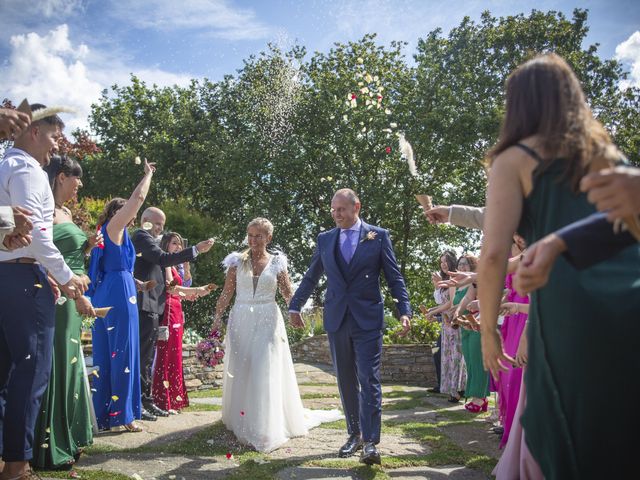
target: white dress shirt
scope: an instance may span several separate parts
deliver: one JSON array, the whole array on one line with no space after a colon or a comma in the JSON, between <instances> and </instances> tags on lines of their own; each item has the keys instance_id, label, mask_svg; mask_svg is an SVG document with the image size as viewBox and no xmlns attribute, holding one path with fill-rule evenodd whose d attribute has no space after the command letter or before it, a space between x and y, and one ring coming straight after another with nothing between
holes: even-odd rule
<instances>
[{"instance_id":1,"label":"white dress shirt","mask_svg":"<svg viewBox=\"0 0 640 480\"><path fill-rule=\"evenodd\" d=\"M5 236L11 233L15 227L13 211L11 206L0 206L0 250L7 250L3 243Z\"/></svg>"},{"instance_id":2,"label":"white dress shirt","mask_svg":"<svg viewBox=\"0 0 640 480\"><path fill-rule=\"evenodd\" d=\"M339 246L341 251L343 245L347 239L346 230L350 230L356 232L351 234L351 239L350 237L351 242L352 250L351 248L352 253L355 253L357 247L359 242L360 232L362 222L359 217L356 222L353 226L348 229L341 229L339 239L340 244Z\"/></svg>"},{"instance_id":3,"label":"white dress shirt","mask_svg":"<svg viewBox=\"0 0 640 480\"><path fill-rule=\"evenodd\" d=\"M66 264L61 254L53 242L53 218L55 205L47 174L42 168L38 161L21 149L11 148L5 154L0 164L0 205L14 205L24 207L32 212L30 219L34 226L32 233L32 241L31 245L8 252L0 250L0 261L7 261L21 257L35 258L60 284L67 284L74 274Z\"/></svg>"}]
</instances>

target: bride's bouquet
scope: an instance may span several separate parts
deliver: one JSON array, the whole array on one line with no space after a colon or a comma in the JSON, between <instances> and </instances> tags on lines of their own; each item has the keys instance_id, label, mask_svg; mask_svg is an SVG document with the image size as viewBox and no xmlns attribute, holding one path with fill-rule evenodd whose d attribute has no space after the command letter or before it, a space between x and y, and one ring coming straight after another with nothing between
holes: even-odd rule
<instances>
[{"instance_id":1,"label":"bride's bouquet","mask_svg":"<svg viewBox=\"0 0 640 480\"><path fill-rule=\"evenodd\" d=\"M208 337L197 344L196 349L196 357L200 363L207 367L214 367L218 364L221 363L224 356L224 351L221 332L218 330L213 330L208 336Z\"/></svg>"}]
</instances>

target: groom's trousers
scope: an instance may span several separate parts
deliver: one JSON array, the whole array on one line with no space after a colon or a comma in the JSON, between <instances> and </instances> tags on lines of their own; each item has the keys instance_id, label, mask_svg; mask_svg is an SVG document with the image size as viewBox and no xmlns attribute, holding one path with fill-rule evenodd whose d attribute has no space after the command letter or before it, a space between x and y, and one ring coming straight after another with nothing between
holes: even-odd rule
<instances>
[{"instance_id":1,"label":"groom's trousers","mask_svg":"<svg viewBox=\"0 0 640 480\"><path fill-rule=\"evenodd\" d=\"M365 442L373 442L377 444L380 440L382 391L380 381L380 363L381 359L383 334L380 329L368 330L361 329L348 310L340 327L336 332L328 333L331 353L335 370L337 375L338 385L349 434L360 434Z\"/></svg>"}]
</instances>

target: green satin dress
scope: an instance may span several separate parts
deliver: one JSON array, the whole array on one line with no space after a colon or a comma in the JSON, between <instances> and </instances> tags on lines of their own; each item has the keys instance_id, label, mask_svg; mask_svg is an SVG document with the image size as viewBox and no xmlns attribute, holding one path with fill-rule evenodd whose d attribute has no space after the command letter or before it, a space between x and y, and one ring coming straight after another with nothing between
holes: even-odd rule
<instances>
[{"instance_id":1,"label":"green satin dress","mask_svg":"<svg viewBox=\"0 0 640 480\"><path fill-rule=\"evenodd\" d=\"M77 313L74 300L67 300L65 304L56 306L56 322L51 376L47 390L44 395L35 431L33 446L33 465L37 468L59 468L74 462L82 448L92 444L93 440L92 426L90 414L90 396L86 386L81 347L81 339L82 317ZM53 226L53 239L56 246L73 272L77 274L84 274L84 250L87 238L84 232L73 223L61 223Z\"/></svg>"},{"instance_id":2,"label":"green satin dress","mask_svg":"<svg viewBox=\"0 0 640 480\"><path fill-rule=\"evenodd\" d=\"M528 334L529 354L526 375L526 408L521 420L530 452L539 464L546 479L630 478L625 472L637 471L637 450L640 425L638 378L640 374L640 248L636 244L609 260L580 271L575 269L561 256L556 260L546 286L534 293L531 298ZM519 231L529 245L560 228L594 213L594 208L583 194L573 193L568 184L561 180L563 161L557 159L545 172L534 176L533 190L525 200Z\"/></svg>"},{"instance_id":3,"label":"green satin dress","mask_svg":"<svg viewBox=\"0 0 640 480\"><path fill-rule=\"evenodd\" d=\"M476 331L460 328L461 344L462 351L466 366L467 374L467 381L465 389L465 397L469 398L473 397L480 398L486 398L489 394L489 378L488 373L484 370L482 354L480 333ZM467 293L468 287L462 290L457 290L454 297L453 305L459 304ZM469 312L465 310L465 314Z\"/></svg>"}]
</instances>

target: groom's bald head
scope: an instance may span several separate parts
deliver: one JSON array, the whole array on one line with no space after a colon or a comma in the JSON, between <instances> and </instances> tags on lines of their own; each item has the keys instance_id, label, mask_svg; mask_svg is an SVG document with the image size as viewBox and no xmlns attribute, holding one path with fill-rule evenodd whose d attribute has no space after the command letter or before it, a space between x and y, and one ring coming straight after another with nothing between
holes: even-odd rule
<instances>
[{"instance_id":1,"label":"groom's bald head","mask_svg":"<svg viewBox=\"0 0 640 480\"><path fill-rule=\"evenodd\" d=\"M361 205L360 201L356 193L352 189L344 188L335 192L331 204L331 214L337 226L342 229L347 229L354 225L357 222Z\"/></svg>"},{"instance_id":2,"label":"groom's bald head","mask_svg":"<svg viewBox=\"0 0 640 480\"><path fill-rule=\"evenodd\" d=\"M343 197L349 201L352 205L360 204L360 200L354 190L348 188L344 188L336 191L334 195L334 198L339 197Z\"/></svg>"}]
</instances>

